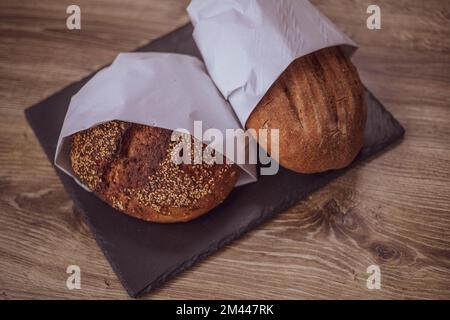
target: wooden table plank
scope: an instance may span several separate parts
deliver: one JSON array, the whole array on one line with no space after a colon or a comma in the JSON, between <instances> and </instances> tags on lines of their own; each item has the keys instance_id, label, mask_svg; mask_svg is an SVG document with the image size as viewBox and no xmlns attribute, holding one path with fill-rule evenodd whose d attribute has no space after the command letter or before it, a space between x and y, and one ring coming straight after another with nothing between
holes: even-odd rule
<instances>
[{"instance_id":1,"label":"wooden table plank","mask_svg":"<svg viewBox=\"0 0 450 320\"><path fill-rule=\"evenodd\" d=\"M407 129L405 139L388 151L363 163L307 199L195 267L185 272L146 298L396 298L450 298L450 38L446 34L450 28L450 2L436 1L377 1L382 13L382 30L366 29L366 8L372 2L364 0L315 0L315 4L361 46L354 59L366 84ZM23 116L24 109L112 60L118 52L131 50L186 23L188 18L185 12L189 0L78 0L82 13L82 30L68 31L65 26L66 8L73 2L64 0L0 1L0 188L0 299L19 298L128 298L64 190ZM366 289L366 267L371 264L380 265L382 274L382 290ZM82 290L66 289L66 266L78 264L82 271Z\"/></svg>"}]
</instances>

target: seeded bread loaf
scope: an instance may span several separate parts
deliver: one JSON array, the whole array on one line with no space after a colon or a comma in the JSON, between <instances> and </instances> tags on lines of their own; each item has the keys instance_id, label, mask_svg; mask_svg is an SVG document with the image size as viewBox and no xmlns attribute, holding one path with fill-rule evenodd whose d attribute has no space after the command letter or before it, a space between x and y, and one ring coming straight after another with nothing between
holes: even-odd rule
<instances>
[{"instance_id":1,"label":"seeded bread loaf","mask_svg":"<svg viewBox=\"0 0 450 320\"><path fill-rule=\"evenodd\" d=\"M286 69L268 91L247 120L246 127L254 129L279 129L279 163L283 166L294 171L302 173L313 173L342 168L350 164L360 150L363 144L363 135L366 119L366 109L364 93L364 89L356 69L348 58L342 53L338 47L332 47L318 51L297 59ZM268 146L267 151L271 155L270 142L258 140Z\"/></svg>"},{"instance_id":2,"label":"seeded bread loaf","mask_svg":"<svg viewBox=\"0 0 450 320\"><path fill-rule=\"evenodd\" d=\"M172 142L170 130L118 121L111 121L75 134L71 138L71 151L70 156L73 169L80 181L84 184L100 198L118 210L134 217L149 221L160 222L175 222L191 220L207 212L219 204L228 196L237 181L239 173L238 167L233 164L175 164L172 160L171 155L176 142Z\"/></svg>"}]
</instances>

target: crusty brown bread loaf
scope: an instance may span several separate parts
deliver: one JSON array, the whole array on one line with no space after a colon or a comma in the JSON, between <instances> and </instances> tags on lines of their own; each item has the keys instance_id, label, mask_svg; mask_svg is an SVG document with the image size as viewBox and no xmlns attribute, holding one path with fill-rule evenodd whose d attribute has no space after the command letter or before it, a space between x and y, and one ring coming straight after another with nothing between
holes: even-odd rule
<instances>
[{"instance_id":1,"label":"crusty brown bread loaf","mask_svg":"<svg viewBox=\"0 0 450 320\"><path fill-rule=\"evenodd\" d=\"M175 164L172 160L171 155L176 143L171 141L171 134L170 130L118 121L111 121L75 134L71 138L71 149L70 156L73 169L80 181L84 184L100 198L118 210L135 217L149 221L160 222L175 222L191 220L209 211L223 201L231 191L238 179L239 169L235 164L199 164Z\"/></svg>"},{"instance_id":2,"label":"crusty brown bread loaf","mask_svg":"<svg viewBox=\"0 0 450 320\"><path fill-rule=\"evenodd\" d=\"M283 166L294 171L302 173L313 173L342 168L350 164L360 150L363 144L363 135L366 119L366 109L364 93L364 89L356 69L338 47L332 47L318 51L297 59L284 71L268 91L247 120L246 127L254 129L279 129L279 163ZM267 150L270 155L270 137L268 141L258 140L268 146Z\"/></svg>"}]
</instances>

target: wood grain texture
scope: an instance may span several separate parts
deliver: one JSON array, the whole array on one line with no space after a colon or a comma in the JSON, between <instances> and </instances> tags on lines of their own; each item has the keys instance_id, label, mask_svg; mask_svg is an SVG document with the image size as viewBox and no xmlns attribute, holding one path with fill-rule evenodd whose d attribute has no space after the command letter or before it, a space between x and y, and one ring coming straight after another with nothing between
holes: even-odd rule
<instances>
[{"instance_id":1,"label":"wood grain texture","mask_svg":"<svg viewBox=\"0 0 450 320\"><path fill-rule=\"evenodd\" d=\"M399 299L426 298L450 299L450 37L450 2L437 0L427 1L412 0L376 1L382 12L382 30L372 31L366 28L366 9L371 0L315 0L315 4L361 46L354 59L363 81L406 128L406 139L386 152L361 164L294 207L173 280L146 298L292 298L296 299L335 298ZM24 109L112 60L118 52L131 50L186 23L188 18L184 10L189 0L78 0L82 13L82 31L69 31L65 28L66 8L72 1L50 0L0 1L0 299L29 298L129 298L79 216L24 118ZM66 266L78 264L82 271L82 289L70 291L66 287ZM379 264L382 274L382 290L366 289L366 267L371 264Z\"/></svg>"}]
</instances>

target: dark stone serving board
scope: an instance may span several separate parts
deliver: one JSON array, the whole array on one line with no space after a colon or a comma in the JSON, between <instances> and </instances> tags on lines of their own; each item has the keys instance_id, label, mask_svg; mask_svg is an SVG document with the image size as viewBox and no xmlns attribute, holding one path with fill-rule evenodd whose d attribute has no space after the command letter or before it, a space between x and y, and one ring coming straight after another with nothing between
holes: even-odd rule
<instances>
[{"instance_id":1,"label":"dark stone serving board","mask_svg":"<svg viewBox=\"0 0 450 320\"><path fill-rule=\"evenodd\" d=\"M204 216L189 223L159 224L141 221L120 213L81 188L68 176L56 169L61 181L85 220L99 245L130 296L135 297L151 291L179 273L223 247L246 232L282 211L287 209L313 191L321 187L346 171L342 170L310 175L300 174L281 168L277 175L260 177L257 183L236 188L222 204ZM70 99L93 75L74 83L25 111L26 116L49 159L53 163L56 144ZM365 132L365 145L355 162L360 161L378 152L403 136L405 130L382 105L369 93L368 104L368 120ZM192 25L187 25L138 49L140 51L175 52L201 57L192 38Z\"/></svg>"}]
</instances>

